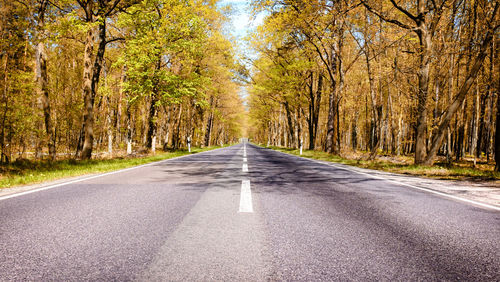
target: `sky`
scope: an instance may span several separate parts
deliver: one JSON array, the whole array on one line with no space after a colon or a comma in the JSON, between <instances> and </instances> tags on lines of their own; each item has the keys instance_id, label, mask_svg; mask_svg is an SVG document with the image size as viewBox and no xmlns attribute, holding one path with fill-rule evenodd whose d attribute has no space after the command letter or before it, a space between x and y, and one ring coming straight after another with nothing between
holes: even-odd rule
<instances>
[{"instance_id":1,"label":"sky","mask_svg":"<svg viewBox=\"0 0 500 282\"><path fill-rule=\"evenodd\" d=\"M252 19L250 3L250 0L223 0L219 2L219 6L224 6L228 5L231 6L234 12L230 15L231 22L228 27L228 31L237 41L240 52L246 55L251 55L248 46L245 44L244 39L255 27L261 24L264 18L263 14L259 14L255 19Z\"/></svg>"},{"instance_id":2,"label":"sky","mask_svg":"<svg viewBox=\"0 0 500 282\"><path fill-rule=\"evenodd\" d=\"M223 0L219 2L219 6L226 6L228 5L232 7L233 12L230 17L231 23L226 27L228 32L236 41L236 45L238 49L238 53L247 58L255 58L256 54L250 49L244 39L255 28L262 23L264 16L263 14L259 14L255 19L252 19L250 4L251 0ZM248 94L245 85L240 88L240 95L245 101ZM249 69L251 67L248 62L244 62Z\"/></svg>"}]
</instances>

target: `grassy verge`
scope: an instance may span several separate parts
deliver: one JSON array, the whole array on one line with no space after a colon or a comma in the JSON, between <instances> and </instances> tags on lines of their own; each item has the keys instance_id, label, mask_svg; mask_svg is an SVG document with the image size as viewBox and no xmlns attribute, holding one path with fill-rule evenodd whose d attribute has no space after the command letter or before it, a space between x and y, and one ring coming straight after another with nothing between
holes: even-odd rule
<instances>
[{"instance_id":1,"label":"grassy verge","mask_svg":"<svg viewBox=\"0 0 500 282\"><path fill-rule=\"evenodd\" d=\"M169 152L158 152L154 155L148 155L140 157L128 158L99 159L85 160L60 160L52 162L44 161L34 161L24 160L5 165L0 166L0 189L22 185L33 184L70 177L80 176L87 174L102 173L117 170L148 163L201 152L219 148L215 146L214 147L198 148L192 148L191 154L186 150L181 150Z\"/></svg>"},{"instance_id":2,"label":"grassy verge","mask_svg":"<svg viewBox=\"0 0 500 282\"><path fill-rule=\"evenodd\" d=\"M478 181L491 180L496 181L500 179L500 172L493 172L494 164L488 163L477 163L476 167L473 167L471 162L467 161L458 162L454 162L450 164L437 162L434 166L422 166L411 164L411 157L406 157L380 158L371 161L365 160L360 154L347 157L334 156L325 152L308 150L303 150L302 157L332 162L345 164L358 167L411 175L442 179L455 180L467 180ZM269 147L272 149L296 155L300 154L299 150L279 147Z\"/></svg>"}]
</instances>

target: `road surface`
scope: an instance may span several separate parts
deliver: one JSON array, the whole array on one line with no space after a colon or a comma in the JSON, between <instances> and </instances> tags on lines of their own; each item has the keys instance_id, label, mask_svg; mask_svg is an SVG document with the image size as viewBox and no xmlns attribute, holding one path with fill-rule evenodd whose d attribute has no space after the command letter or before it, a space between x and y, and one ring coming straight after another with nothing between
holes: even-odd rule
<instances>
[{"instance_id":1,"label":"road surface","mask_svg":"<svg viewBox=\"0 0 500 282\"><path fill-rule=\"evenodd\" d=\"M300 280L304 281L339 280L371 281L378 280L445 280L500 281L500 212L361 174L247 144L238 145L141 167L14 197L0 198L0 281L72 281L76 280L105 281L235 281Z\"/></svg>"}]
</instances>

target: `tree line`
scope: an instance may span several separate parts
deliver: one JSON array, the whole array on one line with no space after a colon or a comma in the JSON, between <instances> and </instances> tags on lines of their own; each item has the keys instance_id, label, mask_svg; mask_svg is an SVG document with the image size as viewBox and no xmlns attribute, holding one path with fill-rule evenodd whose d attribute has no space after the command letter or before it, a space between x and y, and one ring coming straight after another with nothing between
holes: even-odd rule
<instances>
[{"instance_id":1,"label":"tree line","mask_svg":"<svg viewBox=\"0 0 500 282\"><path fill-rule=\"evenodd\" d=\"M266 13L264 24L258 28L251 38L251 42L259 57L254 61L249 93L250 118L253 138L260 142L279 146L298 147L301 142L310 149L321 149L338 155L346 150L363 150L369 152L368 158L373 158L378 154L412 154L415 164L433 165L439 155L449 160L459 160L466 155L489 160L495 158L498 171L500 162L500 102L498 98L500 79L498 50L499 36L499 2L487 0L356 0L350 1L298 0L254 1L254 13Z\"/></svg>"},{"instance_id":2,"label":"tree line","mask_svg":"<svg viewBox=\"0 0 500 282\"><path fill-rule=\"evenodd\" d=\"M185 145L188 136L195 145L204 146L233 142L242 134L243 102L239 96L238 71L241 67L237 62L232 42L224 35L224 26L227 21L227 9L218 6L217 1L185 0L0 0L0 140L1 162L6 163L16 158L30 157L55 159L60 155L88 159L102 151L110 155L119 150L129 153L145 150L155 151L158 146L177 149Z\"/></svg>"}]
</instances>

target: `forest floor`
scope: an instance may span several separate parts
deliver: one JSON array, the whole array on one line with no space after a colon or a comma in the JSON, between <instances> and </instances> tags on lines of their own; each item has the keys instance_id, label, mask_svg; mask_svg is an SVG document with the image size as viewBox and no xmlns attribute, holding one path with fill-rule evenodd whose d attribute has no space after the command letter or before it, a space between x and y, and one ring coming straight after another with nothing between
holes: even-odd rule
<instances>
[{"instance_id":1,"label":"forest floor","mask_svg":"<svg viewBox=\"0 0 500 282\"><path fill-rule=\"evenodd\" d=\"M477 182L491 182L489 184L500 185L500 172L494 172L495 165L493 161L488 162L485 160L477 160L475 166L472 158L465 158L458 162L447 163L445 159L436 161L435 165L429 166L413 165L413 156L404 156L378 155L375 160L367 160L368 152L351 152L343 153L342 156L335 156L325 152L310 150L303 150L302 157L344 164L358 167L408 175L425 177L446 180L457 180ZM300 155L299 149L294 149L270 146L269 148L280 151L296 155Z\"/></svg>"},{"instance_id":2,"label":"forest floor","mask_svg":"<svg viewBox=\"0 0 500 282\"><path fill-rule=\"evenodd\" d=\"M84 160L66 159L53 161L41 160L20 159L8 164L0 164L0 189L13 187L23 185L34 184L84 175L102 173L144 164L201 152L221 147L219 146L212 146L203 148L193 147L190 154L187 150L163 151L157 151L156 154L135 154L128 157L122 152L117 152L114 158L106 157L106 154L96 154L102 156L89 160Z\"/></svg>"}]
</instances>

